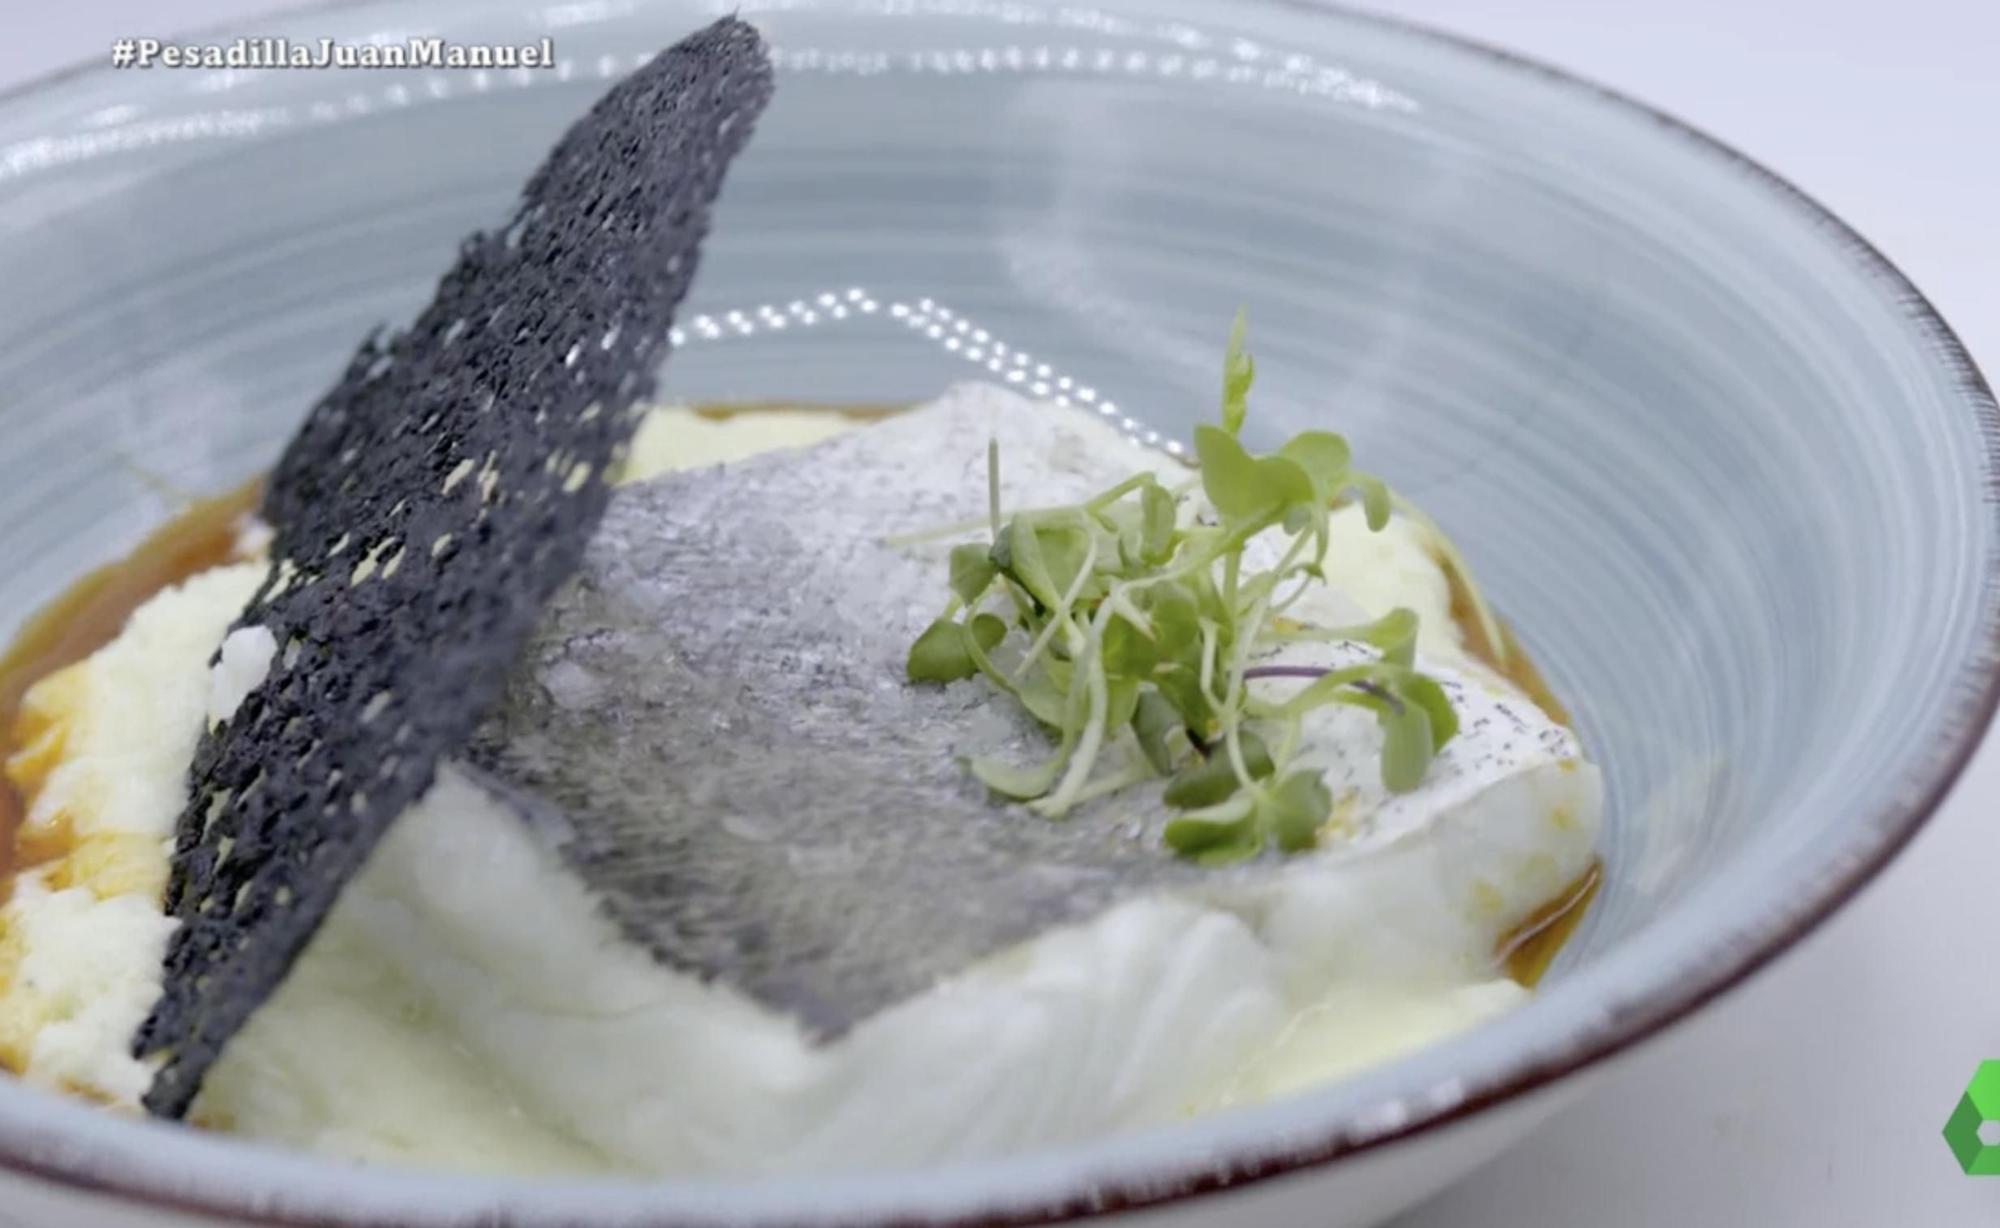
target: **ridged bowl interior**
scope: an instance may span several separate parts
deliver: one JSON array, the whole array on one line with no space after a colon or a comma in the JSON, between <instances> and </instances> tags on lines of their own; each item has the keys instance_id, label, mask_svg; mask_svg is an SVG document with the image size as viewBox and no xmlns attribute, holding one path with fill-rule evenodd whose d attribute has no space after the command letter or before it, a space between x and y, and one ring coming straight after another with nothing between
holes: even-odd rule
<instances>
[{"instance_id":1,"label":"ridged bowl interior","mask_svg":"<svg viewBox=\"0 0 2000 1228\"><path fill-rule=\"evenodd\" d=\"M1517 1014L1396 1066L1294 1102L978 1179L1019 1184L1181 1155L1233 1155L1271 1138L1366 1141L1607 1048L1691 1004L1783 943L1910 831L1985 722L1994 667L1994 406L1970 366L1893 269L1783 184L1667 121L1542 72L1423 35L1302 5L1136 0L1090 7L979 0L753 0L740 7L777 45L779 96L730 185L665 384L676 397L835 400L923 399L955 379L988 378L1095 408L1165 446L1213 413L1223 337L1240 304L1260 364L1250 430L1267 443L1308 425L1331 428L1445 525L1575 714L1610 787L1605 888L1538 1000ZM469 229L498 222L526 170L614 75L729 6L682 1L495 6L463 2L343 6L242 31L307 38L436 31L464 39L552 37L563 67L550 71L86 72L7 101L0 121L0 631L164 517L176 493L221 489L261 468L369 327L408 318ZM0 1115L34 1112L92 1146L184 1148L196 1168L237 1145L109 1124L0 1088ZM310 1188L335 1170L271 1159Z\"/></svg>"}]
</instances>

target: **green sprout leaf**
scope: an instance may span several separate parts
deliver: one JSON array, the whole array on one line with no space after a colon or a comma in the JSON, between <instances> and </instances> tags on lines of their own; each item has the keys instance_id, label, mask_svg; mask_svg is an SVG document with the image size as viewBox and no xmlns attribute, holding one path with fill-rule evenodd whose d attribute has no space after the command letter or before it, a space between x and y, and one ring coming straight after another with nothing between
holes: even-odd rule
<instances>
[{"instance_id":1,"label":"green sprout leaf","mask_svg":"<svg viewBox=\"0 0 2000 1228\"><path fill-rule=\"evenodd\" d=\"M946 683L970 677L980 670L978 657L998 644L1005 637L1006 627L1003 621L991 614L981 614L971 621L970 630L981 652L976 654L967 643L968 625L946 619L935 620L912 646L907 663L908 675L912 681Z\"/></svg>"},{"instance_id":2,"label":"green sprout leaf","mask_svg":"<svg viewBox=\"0 0 2000 1228\"><path fill-rule=\"evenodd\" d=\"M1165 775L1173 771L1173 751L1169 736L1177 730L1184 730L1185 726L1177 710L1157 691L1148 689L1138 695L1131 721L1134 734L1142 752L1158 773Z\"/></svg>"},{"instance_id":3,"label":"green sprout leaf","mask_svg":"<svg viewBox=\"0 0 2000 1228\"><path fill-rule=\"evenodd\" d=\"M1211 503L1225 516L1247 518L1272 505L1268 490L1263 487L1255 460L1228 431L1204 424L1196 428L1195 441L1203 488Z\"/></svg>"},{"instance_id":4,"label":"green sprout leaf","mask_svg":"<svg viewBox=\"0 0 2000 1228\"><path fill-rule=\"evenodd\" d=\"M1122 677L1110 680L1107 684L1106 727L1115 729L1126 725L1135 719L1141 684L1137 678Z\"/></svg>"},{"instance_id":5,"label":"green sprout leaf","mask_svg":"<svg viewBox=\"0 0 2000 1228\"><path fill-rule=\"evenodd\" d=\"M1156 485L1148 485L1141 490L1140 547L1140 560L1156 567L1167 562L1173 554L1176 516L1175 501L1167 491Z\"/></svg>"},{"instance_id":6,"label":"green sprout leaf","mask_svg":"<svg viewBox=\"0 0 2000 1228\"><path fill-rule=\"evenodd\" d=\"M982 612L971 619L968 625L974 639L982 652L989 652L1005 638L1007 631L1007 624L999 617L989 612Z\"/></svg>"},{"instance_id":7,"label":"green sprout leaf","mask_svg":"<svg viewBox=\"0 0 2000 1228\"><path fill-rule=\"evenodd\" d=\"M1218 428L1204 424L1196 428L1195 443L1205 494L1220 513L1234 520L1247 521L1294 504L1310 503L1316 497L1311 478L1297 462L1282 456L1252 457L1232 435Z\"/></svg>"},{"instance_id":8,"label":"green sprout leaf","mask_svg":"<svg viewBox=\"0 0 2000 1228\"><path fill-rule=\"evenodd\" d=\"M1280 710L1287 718L1295 719L1314 709L1331 702L1345 702L1355 683L1365 679L1371 671L1371 666L1361 665L1324 673L1285 702Z\"/></svg>"},{"instance_id":9,"label":"green sprout leaf","mask_svg":"<svg viewBox=\"0 0 2000 1228\"><path fill-rule=\"evenodd\" d=\"M964 625L949 619L940 619L931 623L911 647L907 662L907 674L913 682L947 683L970 677L979 669L966 644L966 630Z\"/></svg>"},{"instance_id":10,"label":"green sprout leaf","mask_svg":"<svg viewBox=\"0 0 2000 1228\"><path fill-rule=\"evenodd\" d=\"M1434 756L1436 746L1428 712L1422 705L1392 695L1379 698L1374 706L1384 737L1384 750L1381 765L1381 777L1385 788L1394 793L1406 793L1418 787Z\"/></svg>"},{"instance_id":11,"label":"green sprout leaf","mask_svg":"<svg viewBox=\"0 0 2000 1228\"><path fill-rule=\"evenodd\" d=\"M1158 693L1179 713L1183 723L1187 728L1206 737L1213 733L1218 723L1213 702L1201 687L1197 668L1187 664L1177 663L1156 669L1150 679Z\"/></svg>"},{"instance_id":12,"label":"green sprout leaf","mask_svg":"<svg viewBox=\"0 0 2000 1228\"><path fill-rule=\"evenodd\" d=\"M1240 783L1230 757L1222 747L1215 747L1206 759L1199 759L1185 768L1170 781L1162 795L1166 803L1177 808L1198 808L1218 804L1238 790ZM1249 731L1243 731L1238 735L1245 765L1253 781L1270 775L1275 766L1269 751L1261 739Z\"/></svg>"},{"instance_id":13,"label":"green sprout leaf","mask_svg":"<svg viewBox=\"0 0 2000 1228\"><path fill-rule=\"evenodd\" d=\"M1350 449L1344 438L1336 433L1320 431L1305 431L1293 437L1280 447L1278 454L1298 464L1312 480L1321 503L1329 502L1341 488L1348 472Z\"/></svg>"},{"instance_id":14,"label":"green sprout leaf","mask_svg":"<svg viewBox=\"0 0 2000 1228\"><path fill-rule=\"evenodd\" d=\"M1231 327L1223 364L1221 419L1224 430L1232 437L1238 435L1247 414L1248 395L1254 382L1255 370L1254 360L1245 347L1245 337L1247 329L1247 313L1240 308Z\"/></svg>"},{"instance_id":15,"label":"green sprout leaf","mask_svg":"<svg viewBox=\"0 0 2000 1228\"><path fill-rule=\"evenodd\" d=\"M1038 526L1034 533L1055 594L1055 601L1048 604L1060 606L1085 569L1087 559L1093 547L1090 528L1078 517L1075 521Z\"/></svg>"},{"instance_id":16,"label":"green sprout leaf","mask_svg":"<svg viewBox=\"0 0 2000 1228\"><path fill-rule=\"evenodd\" d=\"M1392 508L1392 498L1387 487L1380 479L1362 473L1350 473L1347 483L1359 492L1367 525L1371 531L1379 532L1385 527L1390 517Z\"/></svg>"},{"instance_id":17,"label":"green sprout leaf","mask_svg":"<svg viewBox=\"0 0 2000 1228\"><path fill-rule=\"evenodd\" d=\"M1193 660L1199 649L1201 616L1199 600L1189 586L1179 583L1165 583L1152 586L1147 591L1145 609L1153 625L1161 658L1171 660Z\"/></svg>"},{"instance_id":18,"label":"green sprout leaf","mask_svg":"<svg viewBox=\"0 0 2000 1228\"><path fill-rule=\"evenodd\" d=\"M975 605L998 574L998 569L992 561L990 547L977 544L964 544L953 548L950 554L950 586L955 595L967 606Z\"/></svg>"},{"instance_id":19,"label":"green sprout leaf","mask_svg":"<svg viewBox=\"0 0 2000 1228\"><path fill-rule=\"evenodd\" d=\"M1011 578L1045 610L1053 609L1059 600L1060 593L1041 554L1040 541L1032 526L1018 516L1005 523L991 546L989 555L998 572Z\"/></svg>"},{"instance_id":20,"label":"green sprout leaf","mask_svg":"<svg viewBox=\"0 0 2000 1228\"><path fill-rule=\"evenodd\" d=\"M1016 800L1027 801L1041 797L1052 788L1064 765L1067 756L1065 751L1040 765L1028 766L1015 765L989 757L976 757L969 761L969 768L973 776L994 792Z\"/></svg>"},{"instance_id":21,"label":"green sprout leaf","mask_svg":"<svg viewBox=\"0 0 2000 1228\"><path fill-rule=\"evenodd\" d=\"M1436 680L1426 675L1412 671L1401 680L1398 691L1404 700L1422 709L1427 715L1433 752L1440 750L1458 733L1459 725L1457 714L1443 688Z\"/></svg>"},{"instance_id":22,"label":"green sprout leaf","mask_svg":"<svg viewBox=\"0 0 2000 1228\"><path fill-rule=\"evenodd\" d=\"M1193 811L1169 822L1163 832L1163 840L1174 852L1203 864L1220 865L1243 860L1256 855L1263 848L1264 836L1256 817L1254 800L1247 795L1239 795L1218 805Z\"/></svg>"},{"instance_id":23,"label":"green sprout leaf","mask_svg":"<svg viewBox=\"0 0 2000 1228\"><path fill-rule=\"evenodd\" d=\"M1080 513L1051 522L1019 514L1005 524L989 550L989 559L998 572L1016 581L1045 611L1062 608L1065 596L1078 576L1092 548L1090 531Z\"/></svg>"},{"instance_id":24,"label":"green sprout leaf","mask_svg":"<svg viewBox=\"0 0 2000 1228\"><path fill-rule=\"evenodd\" d=\"M1029 676L1016 686L1015 693L1023 705L1036 719L1049 728L1060 730L1066 724L1070 702L1067 686L1058 686L1047 670Z\"/></svg>"},{"instance_id":25,"label":"green sprout leaf","mask_svg":"<svg viewBox=\"0 0 2000 1228\"><path fill-rule=\"evenodd\" d=\"M1381 650L1384 662L1408 667L1413 664L1419 621L1414 611L1404 607L1398 607L1374 623L1350 629L1350 637L1367 643Z\"/></svg>"},{"instance_id":26,"label":"green sprout leaf","mask_svg":"<svg viewBox=\"0 0 2000 1228\"><path fill-rule=\"evenodd\" d=\"M1332 809L1332 796L1316 771L1296 771L1287 775L1274 787L1264 792L1257 801L1259 819L1283 852L1297 852L1312 848L1317 842L1319 829L1324 825Z\"/></svg>"},{"instance_id":27,"label":"green sprout leaf","mask_svg":"<svg viewBox=\"0 0 2000 1228\"><path fill-rule=\"evenodd\" d=\"M1101 650L1108 673L1138 678L1150 674L1162 659L1157 639L1146 636L1130 622L1120 619L1114 621L1106 629Z\"/></svg>"}]
</instances>

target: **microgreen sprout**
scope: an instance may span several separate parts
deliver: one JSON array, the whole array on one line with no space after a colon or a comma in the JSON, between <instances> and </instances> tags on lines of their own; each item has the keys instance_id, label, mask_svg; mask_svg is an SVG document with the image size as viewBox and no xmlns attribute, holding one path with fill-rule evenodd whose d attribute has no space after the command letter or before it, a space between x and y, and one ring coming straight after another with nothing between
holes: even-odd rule
<instances>
[{"instance_id":1,"label":"microgreen sprout","mask_svg":"<svg viewBox=\"0 0 2000 1228\"><path fill-rule=\"evenodd\" d=\"M1312 628L1279 617L1314 585L1321 585L1332 512L1355 503L1376 532L1404 505L1380 479L1354 468L1345 439L1325 431L1300 432L1271 454L1253 455L1239 440L1255 372L1239 314L1225 354L1219 424L1196 427L1197 481L1171 488L1150 472L1137 474L1080 504L1001 513L998 444L988 442L988 540L950 550L948 605L911 646L907 672L915 682L946 683L979 675L1019 702L1050 732L1055 749L1038 765L975 758L969 769L990 788L1056 820L1087 800L1149 777L1167 777L1162 799L1179 813L1165 826L1164 843L1183 856L1212 865L1254 856L1273 843L1287 853L1314 847L1334 804L1318 772L1298 763L1304 719L1317 709L1340 704L1371 712L1383 734L1381 778L1389 791L1411 791L1458 727L1444 688L1415 666L1418 616L1402 607L1360 627ZM1375 654L1342 669L1256 663L1260 652L1301 639L1364 644ZM1297 683L1281 698L1267 688L1276 680ZM907 542L977 530L956 525L949 533L915 535Z\"/></svg>"}]
</instances>

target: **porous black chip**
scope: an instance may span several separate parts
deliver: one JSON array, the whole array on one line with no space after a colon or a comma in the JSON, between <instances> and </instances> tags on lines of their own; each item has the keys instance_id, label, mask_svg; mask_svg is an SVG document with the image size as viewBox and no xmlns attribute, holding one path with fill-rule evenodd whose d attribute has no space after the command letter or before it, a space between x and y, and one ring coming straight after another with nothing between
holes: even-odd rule
<instances>
[{"instance_id":1,"label":"porous black chip","mask_svg":"<svg viewBox=\"0 0 2000 1228\"><path fill-rule=\"evenodd\" d=\"M273 473L263 511L276 530L273 572L235 625L268 628L279 647L268 676L226 721L205 733L191 771L191 801L180 819L166 906L180 922L167 951L164 994L134 1041L136 1054L163 1060L144 1104L156 1116L182 1116L223 1045L273 991L390 822L429 789L439 760L459 748L494 701L549 597L575 569L607 502L609 473L623 454L667 349L670 321L693 276L712 201L774 87L766 51L751 26L726 18L670 49L617 85L569 131L531 180L507 229L469 238L430 305L405 334L366 341L338 384L314 409Z\"/></svg>"}]
</instances>

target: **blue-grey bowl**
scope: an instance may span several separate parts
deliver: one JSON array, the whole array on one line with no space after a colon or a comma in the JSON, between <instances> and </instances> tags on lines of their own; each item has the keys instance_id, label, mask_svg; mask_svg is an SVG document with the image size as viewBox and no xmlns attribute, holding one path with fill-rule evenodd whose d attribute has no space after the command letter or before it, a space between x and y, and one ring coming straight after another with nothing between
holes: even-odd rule
<instances>
[{"instance_id":1,"label":"blue-grey bowl","mask_svg":"<svg viewBox=\"0 0 2000 1228\"><path fill-rule=\"evenodd\" d=\"M1915 288L1863 239L1776 176L1677 122L1597 88L1488 49L1317 5L1186 0L745 0L778 47L780 94L729 191L666 387L684 397L900 400L982 372L1039 395L1089 404L1168 444L1212 410L1220 340L1238 304L1248 309L1260 362L1258 433L1329 425L1443 521L1575 713L1610 786L1605 889L1540 996L1519 1012L1401 1062L1300 1098L1084 1147L944 1170L778 1183L534 1183L366 1171L103 1114L15 1086L0 1087L0 1197L35 1222L423 1224L1015 1222L1149 1206L1146 1224L1217 1212L1237 1222L1367 1223L1493 1152L1580 1072L1682 1018L1783 950L1850 896L1925 821L1981 736L1996 699L1996 408L1972 361ZM76 70L10 95L0 115L0 633L88 566L114 557L166 513L159 487L216 490L259 470L369 327L409 316L468 229L495 222L546 145L617 73L733 4L627 0L492 5L453 0L315 8L227 32L350 40L432 30L467 40L553 38L560 69L486 72Z\"/></svg>"}]
</instances>

